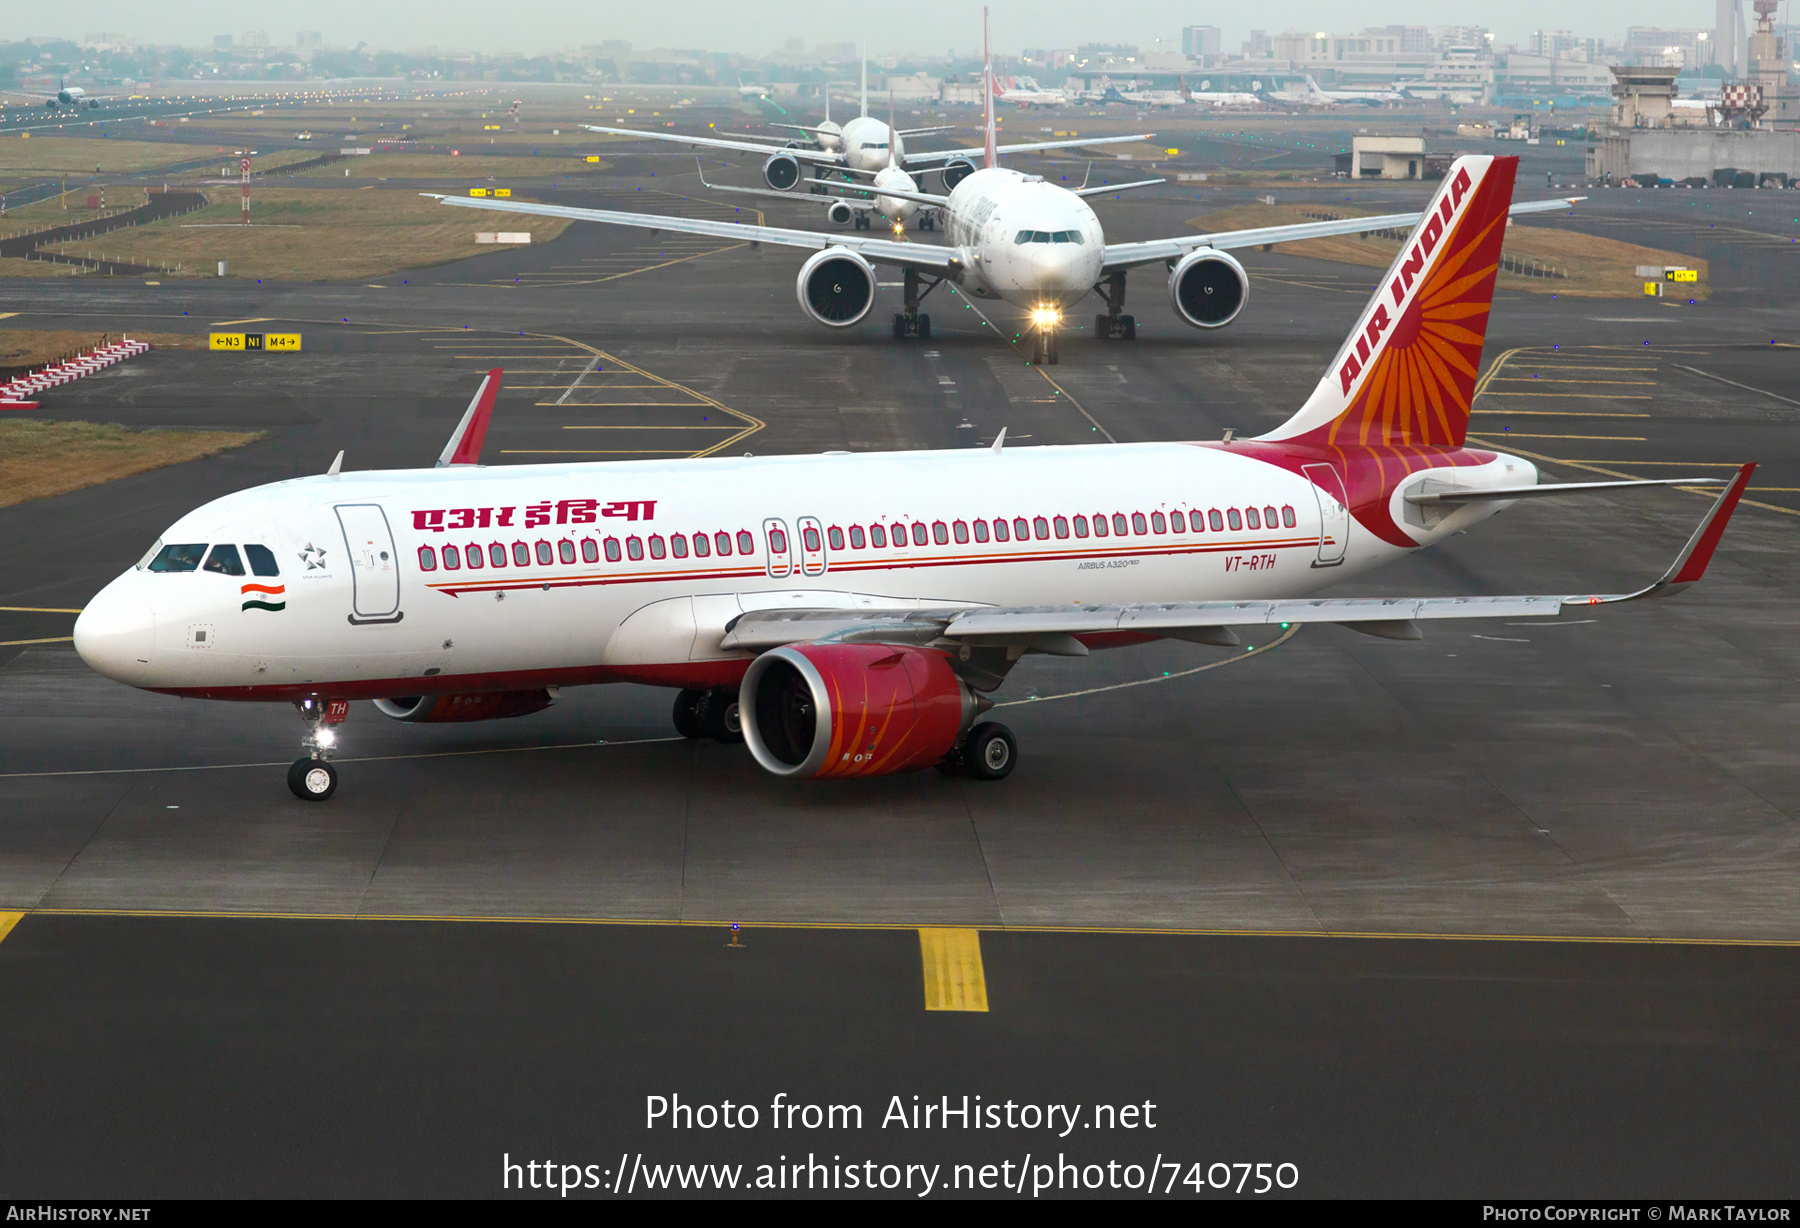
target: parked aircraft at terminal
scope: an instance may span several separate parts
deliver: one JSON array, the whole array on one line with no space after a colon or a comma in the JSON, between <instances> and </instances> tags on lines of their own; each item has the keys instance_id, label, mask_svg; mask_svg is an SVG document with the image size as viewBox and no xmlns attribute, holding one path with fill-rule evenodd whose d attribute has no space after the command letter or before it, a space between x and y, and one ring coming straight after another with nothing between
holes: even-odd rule
<instances>
[{"instance_id":1,"label":"parked aircraft at terminal","mask_svg":"<svg viewBox=\"0 0 1800 1228\"><path fill-rule=\"evenodd\" d=\"M1332 622L1387 639L1417 639L1430 619L1545 617L1679 591L1699 579L1755 466L1743 466L1661 580L1630 594L1317 599L1313 593L1461 533L1521 498L1706 479L1540 485L1532 463L1465 440L1518 160L1469 155L1457 160L1309 399L1287 423L1254 440L1006 449L1003 443L957 451L481 467L477 462L501 373L492 371L433 469L340 472L279 482L216 499L178 519L133 567L87 603L74 628L75 647L92 668L132 686L193 698L294 703L311 730L287 780L296 796L323 801L336 790L335 726L358 698L396 720L424 724L520 716L549 706L564 686L621 681L678 688L673 717L683 735L744 741L758 765L782 777L846 778L936 768L987 780L1007 776L1018 760L1013 734L981 716L1010 670L1027 652L1068 656L1164 638L1231 647L1233 626Z\"/></svg>"}]
</instances>

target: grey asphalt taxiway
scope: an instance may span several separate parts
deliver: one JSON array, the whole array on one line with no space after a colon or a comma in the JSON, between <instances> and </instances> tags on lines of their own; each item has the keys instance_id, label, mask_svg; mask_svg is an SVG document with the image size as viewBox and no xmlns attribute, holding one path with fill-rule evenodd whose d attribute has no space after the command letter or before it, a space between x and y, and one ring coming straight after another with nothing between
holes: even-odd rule
<instances>
[{"instance_id":1,"label":"grey asphalt taxiway","mask_svg":"<svg viewBox=\"0 0 1800 1228\"><path fill-rule=\"evenodd\" d=\"M1176 1105L1158 1145L1194 1158L1293 1160L1309 1193L1660 1193L1793 1193L1800 896L1795 520L1800 514L1800 303L1727 280L1696 305L1500 293L1489 332L1477 437L1536 459L1549 478L1716 475L1763 463L1702 584L1678 597L1532 625L1459 626L1404 645L1321 626L1255 634L1236 652L1176 644L1022 663L997 697L1022 746L1021 767L999 786L920 775L826 787L761 774L741 748L677 740L664 691L622 686L571 690L546 713L492 725L403 727L358 704L343 732L340 793L323 807L292 800L281 779L303 729L289 708L197 703L130 691L89 672L67 645L69 615L183 512L209 496L322 468L341 447L351 468L429 464L485 369L509 371L486 451L491 461L981 446L1005 426L1010 446L1248 435L1282 421L1310 390L1374 284L1376 271L1253 252L1251 305L1232 329L1200 336L1173 321L1158 278L1132 283L1135 345L1070 332L1056 367L1030 366L1011 314L935 291L929 343L890 340L891 286L865 326L834 335L803 321L792 297L796 259L766 248L576 226L556 243L359 285L0 283L0 305L23 327L303 331L301 355L158 351L45 397L45 417L268 431L266 439L223 456L0 511L0 908L24 915L0 946L0 983L26 1007L4 1013L1 1184L31 1197L76 1192L499 1192L500 1153L583 1148L610 1172L621 1150L701 1157L806 1147L925 1157L919 1137L665 1138L642 1127L644 1095L861 1097L954 1093ZM1627 591L1660 575L1708 505L1697 489L1531 502L1355 587L1402 594ZM919 934L977 930L987 1013L926 1011ZM1101 208L1112 238L1176 231L1197 206L1171 191ZM566 199L731 213L661 176ZM1665 192L1598 200L1599 214L1669 223L1660 242L1679 248L1682 198ZM1796 261L1748 211L1773 193L1714 193L1707 202L1762 244L1744 262ZM729 924L744 925L748 950L722 951ZM1056 1151L1056 1139L1016 1136L1017 1151Z\"/></svg>"}]
</instances>

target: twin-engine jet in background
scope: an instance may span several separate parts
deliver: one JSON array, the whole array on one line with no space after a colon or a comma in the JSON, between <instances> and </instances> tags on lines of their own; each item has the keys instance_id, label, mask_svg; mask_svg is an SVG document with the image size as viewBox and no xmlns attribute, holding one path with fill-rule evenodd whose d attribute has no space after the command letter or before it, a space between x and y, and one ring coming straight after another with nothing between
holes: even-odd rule
<instances>
[{"instance_id":1,"label":"twin-engine jet in background","mask_svg":"<svg viewBox=\"0 0 1800 1228\"><path fill-rule=\"evenodd\" d=\"M1134 339L1136 320L1124 312L1127 273L1135 268L1164 264L1170 304L1181 321L1207 331L1232 324L1248 301L1248 275L1231 250L1283 242L1412 226L1422 215L1411 213L1179 236L1157 240L1107 244L1100 221L1084 197L1155 185L1155 179L1072 191L1033 175L999 166L1001 153L1088 143L1069 141L1033 146L997 145L992 88L988 88L983 167L956 178L947 195L915 191L893 178L907 174L888 124L863 116L844 128L846 148L874 144L857 168L878 176L872 190L882 211L892 217L906 202L929 207L943 218L949 244L940 247L890 238L843 236L803 230L505 200L438 197L445 205L532 214L713 236L813 251L797 271L796 292L801 310L818 324L842 329L860 324L873 310L877 285L875 265L897 266L903 272L903 304L892 320L895 338L930 337L930 318L920 311L922 298L947 280L972 298L1003 301L1030 313L1038 362L1057 362L1057 334L1066 310L1092 292L1108 309L1094 320L1096 337ZM1561 199L1513 205L1514 214L1569 209L1574 200Z\"/></svg>"},{"instance_id":2,"label":"twin-engine jet in background","mask_svg":"<svg viewBox=\"0 0 1800 1228\"><path fill-rule=\"evenodd\" d=\"M58 90L53 94L34 93L19 91L0 91L2 93L18 95L22 93L26 97L42 100L46 108L54 109L60 105L76 108L99 109L100 103L99 99L90 98L84 88L67 86L65 81L59 79Z\"/></svg>"},{"instance_id":3,"label":"twin-engine jet in background","mask_svg":"<svg viewBox=\"0 0 1800 1228\"><path fill-rule=\"evenodd\" d=\"M257 487L209 503L182 517L126 572L90 601L73 628L76 649L93 668L130 685L191 698L295 703L311 729L288 782L297 797L324 800L339 783L328 753L351 700L368 699L389 718L422 724L520 716L554 704L562 686L621 681L675 688L674 725L683 735L743 741L759 766L783 777L851 778L932 768L988 780L1006 777L1019 759L1014 735L982 714L1024 654L1072 656L1165 638L1232 647L1234 626L1333 622L1389 640L1417 639L1428 620L1546 617L1675 592L1700 579L1755 466L1743 466L1663 577L1636 592L1580 595L1322 598L1312 594L1466 531L1521 498L1697 480L1540 485L1532 463L1465 440L1518 160L1475 155L1458 159L1309 399L1286 424L1254 440L1028 448L989 447L953 451L478 467L500 372L491 373L433 469L328 474Z\"/></svg>"}]
</instances>

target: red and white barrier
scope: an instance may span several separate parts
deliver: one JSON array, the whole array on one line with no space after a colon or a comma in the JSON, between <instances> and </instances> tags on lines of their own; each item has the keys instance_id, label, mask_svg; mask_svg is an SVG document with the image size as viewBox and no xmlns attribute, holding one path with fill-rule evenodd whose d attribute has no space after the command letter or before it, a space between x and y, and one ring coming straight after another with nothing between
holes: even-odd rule
<instances>
[{"instance_id":1,"label":"red and white barrier","mask_svg":"<svg viewBox=\"0 0 1800 1228\"><path fill-rule=\"evenodd\" d=\"M0 409L23 409L36 408L39 402L25 399L31 395L72 381L148 351L152 348L147 342L124 339L31 373L0 385Z\"/></svg>"}]
</instances>

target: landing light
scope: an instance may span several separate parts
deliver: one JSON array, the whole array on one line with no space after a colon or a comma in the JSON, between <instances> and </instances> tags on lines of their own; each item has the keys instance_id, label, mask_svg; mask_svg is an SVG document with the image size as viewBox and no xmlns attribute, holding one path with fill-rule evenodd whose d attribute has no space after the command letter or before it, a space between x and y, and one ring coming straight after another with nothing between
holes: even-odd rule
<instances>
[{"instance_id":1,"label":"landing light","mask_svg":"<svg viewBox=\"0 0 1800 1228\"><path fill-rule=\"evenodd\" d=\"M323 747L328 747L334 744L335 740L335 735L333 731L327 728L321 728L316 735L316 740L319 745Z\"/></svg>"},{"instance_id":2,"label":"landing light","mask_svg":"<svg viewBox=\"0 0 1800 1228\"><path fill-rule=\"evenodd\" d=\"M1060 313L1057 308L1050 306L1041 306L1034 309L1032 313L1033 323L1041 328L1053 327L1060 322Z\"/></svg>"}]
</instances>

